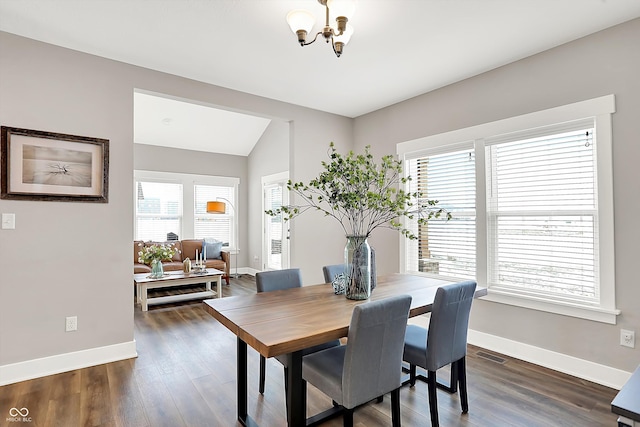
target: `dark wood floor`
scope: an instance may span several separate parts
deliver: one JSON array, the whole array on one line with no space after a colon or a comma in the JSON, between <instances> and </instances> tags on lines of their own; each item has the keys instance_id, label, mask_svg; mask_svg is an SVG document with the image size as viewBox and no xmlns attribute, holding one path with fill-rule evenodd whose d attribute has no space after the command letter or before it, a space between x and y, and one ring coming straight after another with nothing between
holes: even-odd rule
<instances>
[{"instance_id":1,"label":"dark wood floor","mask_svg":"<svg viewBox=\"0 0 640 427\"><path fill-rule=\"evenodd\" d=\"M135 337L139 356L135 359L106 364L0 387L0 425L14 426L172 426L236 426L235 412L236 337L203 311L201 302L187 302L178 304L151 307L147 313L135 308ZM610 402L616 394L615 390L591 383L475 347L470 346L467 362L470 412L461 416L458 396L438 392L441 426L615 426L616 416L610 412ZM249 349L249 413L261 426L285 426L282 366L270 358L268 364L265 396L258 394L258 354ZM430 426L426 384L419 382L414 388L404 387L401 391L402 422L404 426ZM353 422L360 427L391 426L389 396L381 403L370 403L356 411ZM252 276L242 276L223 288L225 296L253 293L255 286ZM330 400L310 386L308 408L309 415L331 406ZM31 423L18 423L7 420L9 408L29 408ZM341 418L323 424L327 426L342 426Z\"/></svg>"}]
</instances>

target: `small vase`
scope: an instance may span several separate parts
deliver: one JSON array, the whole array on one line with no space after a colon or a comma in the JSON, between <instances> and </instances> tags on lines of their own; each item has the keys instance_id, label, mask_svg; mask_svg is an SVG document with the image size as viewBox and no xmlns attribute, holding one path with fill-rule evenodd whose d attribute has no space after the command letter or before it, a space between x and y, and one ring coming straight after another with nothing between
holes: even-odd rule
<instances>
[{"instance_id":1,"label":"small vase","mask_svg":"<svg viewBox=\"0 0 640 427\"><path fill-rule=\"evenodd\" d=\"M371 249L365 236L347 236L347 243L345 247L345 267L346 283L345 290L346 298L356 300L365 300L369 298L371 293L371 278L372 276Z\"/></svg>"},{"instance_id":2,"label":"small vase","mask_svg":"<svg viewBox=\"0 0 640 427\"><path fill-rule=\"evenodd\" d=\"M162 278L164 275L162 262L159 260L153 260L151 264L152 271L150 277L153 278Z\"/></svg>"},{"instance_id":3,"label":"small vase","mask_svg":"<svg viewBox=\"0 0 640 427\"><path fill-rule=\"evenodd\" d=\"M336 295L345 294L345 289L346 275L344 274L340 274L335 277L331 283L333 288Z\"/></svg>"}]
</instances>

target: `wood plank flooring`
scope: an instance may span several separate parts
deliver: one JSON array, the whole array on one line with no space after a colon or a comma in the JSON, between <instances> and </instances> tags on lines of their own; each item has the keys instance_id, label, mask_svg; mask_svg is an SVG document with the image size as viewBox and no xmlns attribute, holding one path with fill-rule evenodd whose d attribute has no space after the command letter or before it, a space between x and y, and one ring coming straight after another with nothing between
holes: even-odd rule
<instances>
[{"instance_id":1,"label":"wood plank flooring","mask_svg":"<svg viewBox=\"0 0 640 427\"><path fill-rule=\"evenodd\" d=\"M135 336L139 357L132 359L106 364L0 387L0 426L130 426L134 427L181 426L236 426L236 337L204 311L200 301L150 307L147 313L135 308ZM610 403L617 391L469 345L467 363L470 412L461 415L458 396L438 391L440 422L442 426L616 426L616 416L610 412ZM261 426L286 426L282 367L273 359L268 360L265 396L258 394L258 354L249 349L249 413ZM426 384L418 382L414 388L404 387L401 391L402 422L404 426L430 426ZM391 426L390 399L388 395L381 404L372 402L358 409L354 416L354 425L361 427ZM223 288L224 296L255 293L255 282L251 276L242 276ZM311 415L331 406L331 400L309 385L307 414ZM29 408L31 423L8 421L9 408ZM325 426L341 426L343 421L339 418L326 422ZM415 321L427 322L424 317Z\"/></svg>"}]
</instances>

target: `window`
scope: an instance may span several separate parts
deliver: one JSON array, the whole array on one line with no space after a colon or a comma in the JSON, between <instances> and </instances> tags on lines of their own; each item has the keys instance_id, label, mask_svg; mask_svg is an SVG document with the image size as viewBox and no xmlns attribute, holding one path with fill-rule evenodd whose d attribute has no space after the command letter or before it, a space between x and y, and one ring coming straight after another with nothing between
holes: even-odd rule
<instances>
[{"instance_id":1,"label":"window","mask_svg":"<svg viewBox=\"0 0 640 427\"><path fill-rule=\"evenodd\" d=\"M436 199L454 215L451 221L434 220L422 228L410 223L419 239L415 241L404 241L401 270L450 279L475 278L481 286L488 286L488 300L615 324L616 316L613 247L613 219L611 145L611 114L615 111L613 95L399 144L398 151L408 165L406 173L412 176L409 189L421 191L428 199Z\"/></svg>"},{"instance_id":2,"label":"window","mask_svg":"<svg viewBox=\"0 0 640 427\"><path fill-rule=\"evenodd\" d=\"M172 233L179 234L182 228L182 185L177 183L138 181L136 184L137 188L136 195L136 240L147 240L162 241L166 240L168 233Z\"/></svg>"},{"instance_id":3,"label":"window","mask_svg":"<svg viewBox=\"0 0 640 427\"><path fill-rule=\"evenodd\" d=\"M237 187L240 181L236 178L146 171L135 171L135 239L140 240L164 241L169 239L169 233L175 234L178 239L199 238L214 238L235 247L234 225L237 218ZM225 214L206 214L206 201L223 200L228 206Z\"/></svg>"},{"instance_id":4,"label":"window","mask_svg":"<svg viewBox=\"0 0 640 427\"><path fill-rule=\"evenodd\" d=\"M594 119L542 129L523 135L512 135L506 139L485 140L487 191L488 249L488 283L494 288L518 294L531 294L590 304L597 303L596 255L598 251L597 223L596 141L594 137Z\"/></svg>"},{"instance_id":5,"label":"window","mask_svg":"<svg viewBox=\"0 0 640 427\"><path fill-rule=\"evenodd\" d=\"M412 178L410 185L410 192L420 191L427 199L438 200L440 205L452 213L453 217L449 222L439 219L430 220L420 227L415 220L412 225L412 231L419 239L407 242L410 247L408 256L407 271L431 273L445 277L467 279L475 278L476 272L475 236L476 232L475 227L476 216L475 211L475 157L473 146L469 144L469 148L443 153L433 153L407 159L408 173Z\"/></svg>"},{"instance_id":6,"label":"window","mask_svg":"<svg viewBox=\"0 0 640 427\"><path fill-rule=\"evenodd\" d=\"M202 238L211 237L223 242L229 242L231 247L236 247L233 231L234 218L236 214L232 206L235 206L234 197L235 191L234 187L205 185L195 185L194 193L195 195L194 199L195 203L194 238L200 239ZM206 205L208 201L214 201L218 199L226 203L226 210L225 214L210 214L206 212Z\"/></svg>"}]
</instances>

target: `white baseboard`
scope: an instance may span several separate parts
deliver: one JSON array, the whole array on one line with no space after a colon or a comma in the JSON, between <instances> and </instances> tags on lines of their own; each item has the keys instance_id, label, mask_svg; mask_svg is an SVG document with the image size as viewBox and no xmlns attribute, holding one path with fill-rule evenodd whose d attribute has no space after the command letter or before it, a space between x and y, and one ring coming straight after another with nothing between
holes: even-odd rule
<instances>
[{"instance_id":1,"label":"white baseboard","mask_svg":"<svg viewBox=\"0 0 640 427\"><path fill-rule=\"evenodd\" d=\"M118 344L62 354L5 365L0 366L0 386L50 375L121 360L137 357L135 340Z\"/></svg>"},{"instance_id":2,"label":"white baseboard","mask_svg":"<svg viewBox=\"0 0 640 427\"><path fill-rule=\"evenodd\" d=\"M245 274L253 276L255 276L255 272L257 272L261 270L256 270L250 267L241 267L235 268L235 267L230 269L230 275L233 277L234 274L242 275Z\"/></svg>"},{"instance_id":3,"label":"white baseboard","mask_svg":"<svg viewBox=\"0 0 640 427\"><path fill-rule=\"evenodd\" d=\"M244 269L244 274L249 274L247 275L255 276L256 273L262 271L256 269L247 267L247 268Z\"/></svg>"},{"instance_id":4,"label":"white baseboard","mask_svg":"<svg viewBox=\"0 0 640 427\"><path fill-rule=\"evenodd\" d=\"M482 348L500 353L573 376L609 387L619 390L628 381L632 374L628 372L571 356L500 337L469 329L468 334L468 343Z\"/></svg>"}]
</instances>

